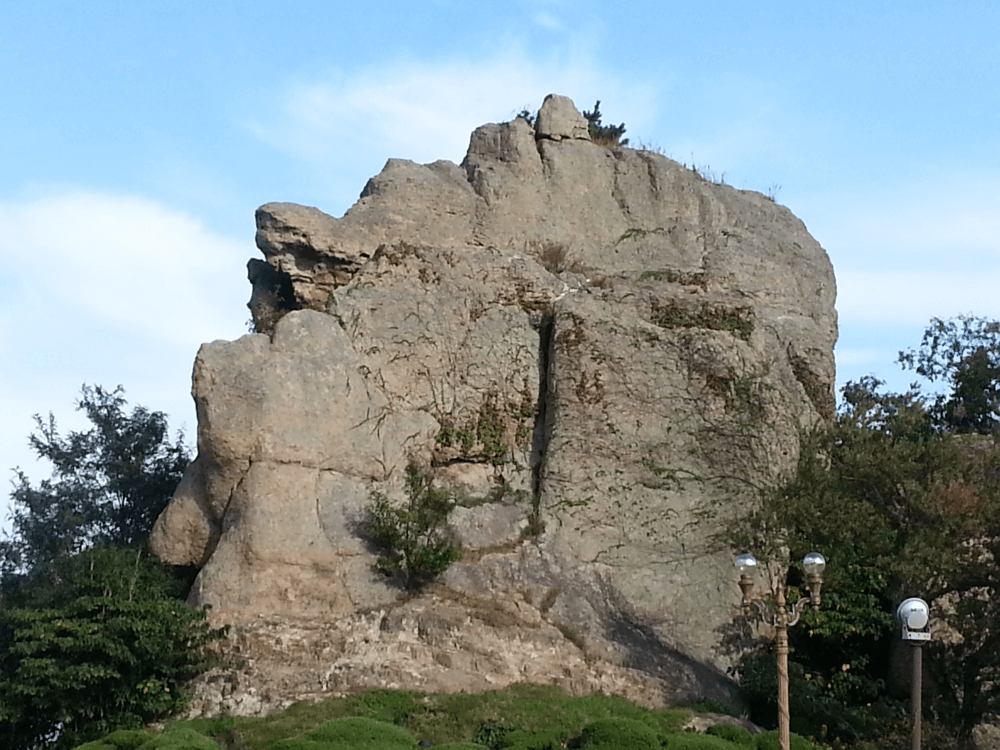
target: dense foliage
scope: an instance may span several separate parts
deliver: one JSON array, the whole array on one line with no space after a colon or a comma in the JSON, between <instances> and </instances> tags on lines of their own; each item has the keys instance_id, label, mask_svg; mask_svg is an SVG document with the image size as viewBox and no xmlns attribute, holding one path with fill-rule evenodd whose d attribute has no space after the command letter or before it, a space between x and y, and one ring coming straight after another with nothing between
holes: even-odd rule
<instances>
[{"instance_id":1,"label":"dense foliage","mask_svg":"<svg viewBox=\"0 0 1000 750\"><path fill-rule=\"evenodd\" d=\"M23 576L39 572L59 558L93 546L129 546L143 542L174 491L190 458L181 436L171 443L165 414L137 407L128 415L122 387L109 391L99 387L84 386L78 408L84 411L93 427L61 437L51 413L47 421L36 415L38 432L28 438L34 451L53 465L52 477L33 486L23 472L17 470L11 498L13 534L0 542L0 575L7 590Z\"/></svg>"},{"instance_id":2,"label":"dense foliage","mask_svg":"<svg viewBox=\"0 0 1000 750\"><path fill-rule=\"evenodd\" d=\"M1000 426L1000 322L967 316L960 316L956 319L945 321L935 318L925 332L919 350L900 352L899 363L932 381L943 381L951 385L950 393L937 395L928 406L928 413L939 428L962 433L992 433Z\"/></svg>"},{"instance_id":3,"label":"dense foliage","mask_svg":"<svg viewBox=\"0 0 1000 750\"><path fill-rule=\"evenodd\" d=\"M958 736L966 735L985 715L1000 711L1000 577L995 562L1000 552L1000 452L995 429L1000 347L997 323L961 317L958 323L933 321L919 353L900 356L927 377L945 377L951 392L926 398L915 385L904 394L882 392L880 382L870 377L843 388L843 403L836 422L816 429L804 442L796 474L729 531L730 542L767 560L799 559L812 548L823 552L830 562L825 575L822 611L789 631L792 727L805 734L854 742L884 734L903 718L908 685L892 685L890 656L898 637L892 615L901 600L915 595L931 603L934 637L924 651L930 689L923 702L927 713ZM757 721L774 724L776 712L773 657L764 650L751 655L740 665L741 681ZM789 584L801 583L801 571L790 570Z\"/></svg>"},{"instance_id":4,"label":"dense foliage","mask_svg":"<svg viewBox=\"0 0 1000 750\"><path fill-rule=\"evenodd\" d=\"M407 588L417 588L431 581L461 556L459 545L445 532L444 525L455 503L453 491L433 488L428 474L412 461L406 468L406 504L396 505L382 492L372 492L362 525L363 532L383 553L377 559L377 568L387 576L400 578Z\"/></svg>"},{"instance_id":5,"label":"dense foliage","mask_svg":"<svg viewBox=\"0 0 1000 750\"><path fill-rule=\"evenodd\" d=\"M41 575L12 595L6 595L0 607L0 745L11 750L72 747L82 741L97 738L113 730L139 728L154 717L176 711L187 703L180 684L205 668L200 647L221 634L207 626L203 612L189 607L178 599L184 585L147 556L125 548L90 549L55 561L49 575Z\"/></svg>"},{"instance_id":6,"label":"dense foliage","mask_svg":"<svg viewBox=\"0 0 1000 750\"><path fill-rule=\"evenodd\" d=\"M189 458L180 438L171 443L164 414L137 407L128 415L122 391L84 387L80 404L93 428L61 438L51 414L47 422L35 417L40 431L29 438L34 451L53 464L53 476L35 488L19 470L11 496L13 531L0 545L0 746L14 750L69 747L118 729L137 729L154 718L181 708L187 701L180 685L203 669L202 646L222 634L206 625L204 612L189 607L182 601L190 584L189 572L166 569L144 552L145 541L156 518L175 489Z\"/></svg>"}]
</instances>

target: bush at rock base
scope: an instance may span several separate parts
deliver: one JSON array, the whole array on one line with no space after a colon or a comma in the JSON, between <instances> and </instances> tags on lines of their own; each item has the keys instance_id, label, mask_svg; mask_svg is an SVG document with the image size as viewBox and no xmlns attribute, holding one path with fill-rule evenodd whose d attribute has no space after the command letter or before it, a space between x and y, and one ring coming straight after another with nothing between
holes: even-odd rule
<instances>
[{"instance_id":1,"label":"bush at rock base","mask_svg":"<svg viewBox=\"0 0 1000 750\"><path fill-rule=\"evenodd\" d=\"M621 697L601 694L571 696L558 687L533 684L520 684L484 693L426 694L420 692L377 689L315 703L298 703L281 712L262 717L225 716L173 722L165 732L117 732L87 746L85 750L137 750L153 738L179 739L175 731L181 727L227 750L340 750L347 747L374 750L413 749L423 740L449 750L560 750L564 747L580 748L584 730L591 725L589 736L598 738L597 727L605 727L604 748L632 748L631 737L641 735L673 739L679 737L683 747L698 748L692 741L701 738L710 742L720 739L681 731L693 713L685 709L649 709ZM613 735L616 726L622 730L621 736ZM704 747L720 748L717 742Z\"/></svg>"},{"instance_id":2,"label":"bush at rock base","mask_svg":"<svg viewBox=\"0 0 1000 750\"><path fill-rule=\"evenodd\" d=\"M661 747L661 738L649 726L638 720L627 718L608 718L598 720L587 725L583 730L578 741L579 747L597 750L604 748L628 747L637 750L656 750Z\"/></svg>"},{"instance_id":3,"label":"bush at rock base","mask_svg":"<svg viewBox=\"0 0 1000 750\"><path fill-rule=\"evenodd\" d=\"M150 733L138 730L120 730L112 733L100 740L86 743L78 747L77 750L136 750L153 737Z\"/></svg>"},{"instance_id":4,"label":"bush at rock base","mask_svg":"<svg viewBox=\"0 0 1000 750\"><path fill-rule=\"evenodd\" d=\"M756 739L756 746L757 750L780 750L778 731L770 731L757 736ZM803 737L795 733L791 733L790 738L790 750L817 750L817 746Z\"/></svg>"},{"instance_id":5,"label":"bush at rock base","mask_svg":"<svg viewBox=\"0 0 1000 750\"><path fill-rule=\"evenodd\" d=\"M753 735L746 729L742 727L728 724L720 724L708 728L705 734L717 737L742 746L755 747L755 740Z\"/></svg>"},{"instance_id":6,"label":"bush at rock base","mask_svg":"<svg viewBox=\"0 0 1000 750\"><path fill-rule=\"evenodd\" d=\"M101 740L80 745L76 750L219 750L219 745L215 742L189 727L172 727L157 735L141 731L122 730L111 734Z\"/></svg>"}]
</instances>

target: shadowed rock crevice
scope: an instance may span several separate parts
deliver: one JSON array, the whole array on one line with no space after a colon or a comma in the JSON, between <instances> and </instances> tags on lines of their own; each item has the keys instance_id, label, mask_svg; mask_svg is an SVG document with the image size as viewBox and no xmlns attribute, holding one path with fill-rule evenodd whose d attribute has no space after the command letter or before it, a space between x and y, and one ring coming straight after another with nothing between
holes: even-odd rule
<instances>
[{"instance_id":1,"label":"shadowed rock crevice","mask_svg":"<svg viewBox=\"0 0 1000 750\"><path fill-rule=\"evenodd\" d=\"M532 517L532 533L541 533L540 503L542 492L541 478L543 474L544 463L551 435L552 419L549 388L549 371L553 348L554 314L545 312L540 318L538 325L539 340L538 363L538 394L535 421L532 436L531 467Z\"/></svg>"},{"instance_id":2,"label":"shadowed rock crevice","mask_svg":"<svg viewBox=\"0 0 1000 750\"><path fill-rule=\"evenodd\" d=\"M301 309L301 305L297 302L290 275L259 259L252 259L247 263L248 279L252 286L251 297L247 305L251 313L254 330L259 333L272 333L278 320L292 310Z\"/></svg>"}]
</instances>

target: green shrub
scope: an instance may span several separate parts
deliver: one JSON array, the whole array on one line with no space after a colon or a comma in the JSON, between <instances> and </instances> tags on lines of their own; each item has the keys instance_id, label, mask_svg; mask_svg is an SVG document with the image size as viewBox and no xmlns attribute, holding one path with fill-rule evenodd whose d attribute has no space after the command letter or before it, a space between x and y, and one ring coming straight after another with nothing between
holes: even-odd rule
<instances>
[{"instance_id":1,"label":"green shrub","mask_svg":"<svg viewBox=\"0 0 1000 750\"><path fill-rule=\"evenodd\" d=\"M34 750L38 748L70 748L120 729L138 729L153 718L182 710L189 700L183 684L208 667L202 646L221 637L222 631L209 628L204 613L175 598L176 581L154 560L129 549L94 549L55 561L50 576L37 576L12 597L0 600L0 745L9 750Z\"/></svg>"},{"instance_id":2,"label":"green shrub","mask_svg":"<svg viewBox=\"0 0 1000 750\"><path fill-rule=\"evenodd\" d=\"M87 743L76 748L76 750L136 750L153 737L150 733L139 730L119 730L108 735L102 739Z\"/></svg>"},{"instance_id":3,"label":"green shrub","mask_svg":"<svg viewBox=\"0 0 1000 750\"><path fill-rule=\"evenodd\" d=\"M717 736L689 732L668 735L665 746L666 750L738 750L741 746L735 743Z\"/></svg>"},{"instance_id":4,"label":"green shrub","mask_svg":"<svg viewBox=\"0 0 1000 750\"><path fill-rule=\"evenodd\" d=\"M587 725L583 730L578 741L579 747L594 750L618 748L628 748L632 750L658 750L661 746L661 738L656 732L643 722L627 718L607 718L597 720Z\"/></svg>"},{"instance_id":5,"label":"green shrub","mask_svg":"<svg viewBox=\"0 0 1000 750\"><path fill-rule=\"evenodd\" d=\"M506 747L507 738L513 733L519 730L515 727L509 726L497 721L485 721L478 726L473 737L474 742L487 747L490 750L500 750L500 748Z\"/></svg>"},{"instance_id":6,"label":"green shrub","mask_svg":"<svg viewBox=\"0 0 1000 750\"><path fill-rule=\"evenodd\" d=\"M351 748L378 750L391 750L416 747L417 743L413 736L396 725L368 718L355 717L330 721L305 735L306 739L335 746L339 745ZM275 749L282 747L280 742Z\"/></svg>"},{"instance_id":7,"label":"green shrub","mask_svg":"<svg viewBox=\"0 0 1000 750\"><path fill-rule=\"evenodd\" d=\"M588 131L593 141L601 145L612 146L617 145L624 146L628 144L628 139L622 140L621 136L625 133L626 129L624 123L617 126L610 125L606 126L601 123L602 115L600 111L600 100L597 100L593 111L584 111L583 115L588 122Z\"/></svg>"},{"instance_id":8,"label":"green shrub","mask_svg":"<svg viewBox=\"0 0 1000 750\"><path fill-rule=\"evenodd\" d=\"M755 743L754 737L748 730L743 727L729 724L720 724L709 727L705 733L714 736L719 737L733 743L744 746L753 747Z\"/></svg>"},{"instance_id":9,"label":"green shrub","mask_svg":"<svg viewBox=\"0 0 1000 750\"><path fill-rule=\"evenodd\" d=\"M364 706L372 711L371 719L393 724L399 726L404 726L418 699L418 694L413 692L384 689L377 689L362 694L361 701Z\"/></svg>"},{"instance_id":10,"label":"green shrub","mask_svg":"<svg viewBox=\"0 0 1000 750\"><path fill-rule=\"evenodd\" d=\"M383 493L372 491L362 524L363 532L386 553L377 558L377 568L390 577L401 577L406 588L413 589L428 583L462 556L459 545L445 534L443 527L455 502L452 491L431 488L428 474L417 463L411 462L406 469L407 503L401 507L394 505Z\"/></svg>"},{"instance_id":11,"label":"green shrub","mask_svg":"<svg viewBox=\"0 0 1000 750\"><path fill-rule=\"evenodd\" d=\"M780 750L778 731L774 730L756 736L756 750ZM790 750L821 750L817 746L803 737L793 732L790 735Z\"/></svg>"},{"instance_id":12,"label":"green shrub","mask_svg":"<svg viewBox=\"0 0 1000 750\"><path fill-rule=\"evenodd\" d=\"M189 727L175 727L166 730L162 734L154 736L136 750L219 750L219 745Z\"/></svg>"}]
</instances>

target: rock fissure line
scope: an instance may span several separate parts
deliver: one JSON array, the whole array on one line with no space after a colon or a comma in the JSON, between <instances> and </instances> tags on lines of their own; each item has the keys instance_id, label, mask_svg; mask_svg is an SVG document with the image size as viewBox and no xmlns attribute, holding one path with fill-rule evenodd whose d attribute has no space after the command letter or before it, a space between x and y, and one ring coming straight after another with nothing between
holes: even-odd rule
<instances>
[{"instance_id":1,"label":"rock fissure line","mask_svg":"<svg viewBox=\"0 0 1000 750\"><path fill-rule=\"evenodd\" d=\"M542 479L545 459L548 449L551 436L550 411L549 375L553 354L555 315L553 311L542 315L538 328L539 338L538 365L538 400L532 437L531 474L532 511L535 517L534 522L537 528L539 518L542 493Z\"/></svg>"}]
</instances>

